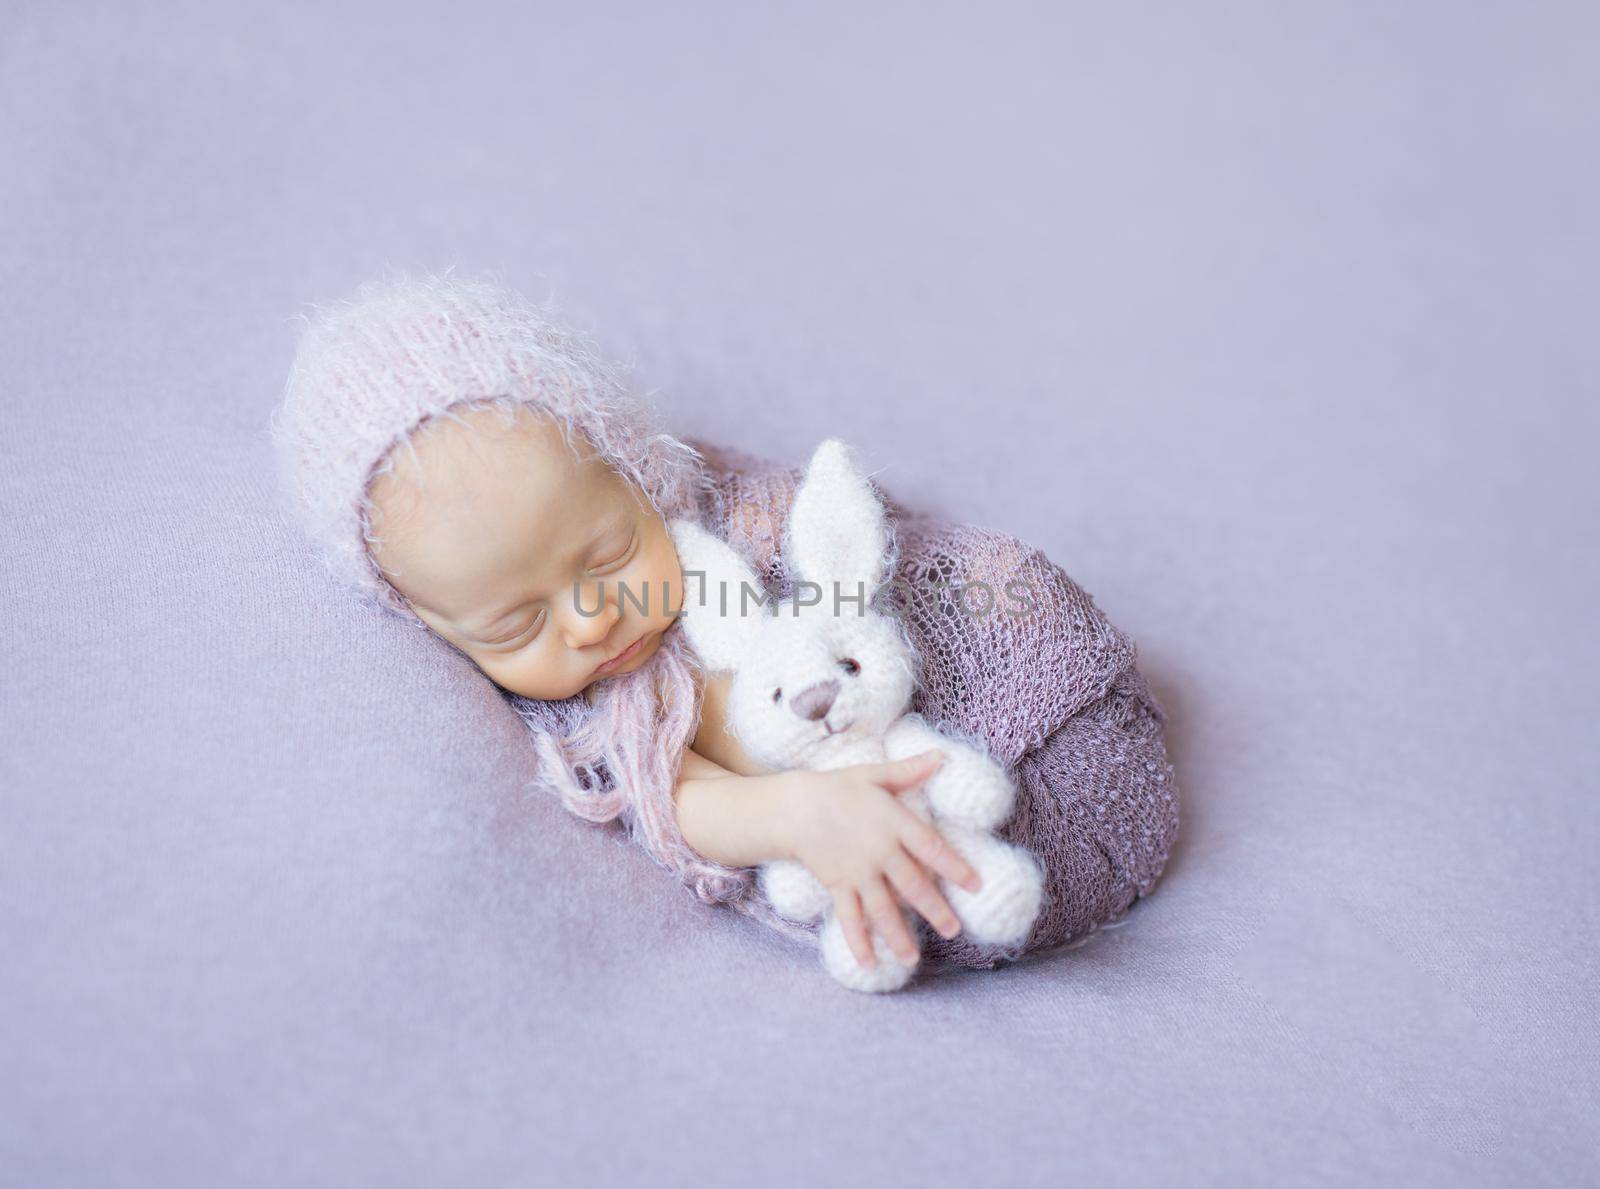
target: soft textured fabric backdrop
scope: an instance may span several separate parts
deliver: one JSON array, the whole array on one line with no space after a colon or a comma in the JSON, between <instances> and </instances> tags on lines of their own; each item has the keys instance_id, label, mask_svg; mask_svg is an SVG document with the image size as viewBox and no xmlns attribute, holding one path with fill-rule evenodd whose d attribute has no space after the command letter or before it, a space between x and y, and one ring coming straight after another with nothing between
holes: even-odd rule
<instances>
[{"instance_id":1,"label":"soft textured fabric backdrop","mask_svg":"<svg viewBox=\"0 0 1600 1189\"><path fill-rule=\"evenodd\" d=\"M1597 10L1590 4L837 5L441 5L11 4L0 22L0 593L0 712L0 1180L9 1185L653 1184L657 1185L1594 1184L1600 1104L1596 489ZM1140 642L1144 668L1169 707L1186 817L1165 884L1122 925L1076 950L990 975L950 974L890 1000L850 996L757 925L689 901L634 848L521 792L531 759L514 714L462 661L329 591L272 504L265 421L287 370L299 304L342 294L386 263L497 267L635 362L682 429L799 463L826 433L846 434L898 495L1041 544Z\"/></svg>"}]
</instances>

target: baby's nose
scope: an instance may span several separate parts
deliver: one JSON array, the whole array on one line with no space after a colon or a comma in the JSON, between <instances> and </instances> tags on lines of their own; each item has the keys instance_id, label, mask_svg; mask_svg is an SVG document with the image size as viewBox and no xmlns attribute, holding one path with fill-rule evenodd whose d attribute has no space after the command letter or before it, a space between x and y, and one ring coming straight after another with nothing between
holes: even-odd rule
<instances>
[{"instance_id":1,"label":"baby's nose","mask_svg":"<svg viewBox=\"0 0 1600 1189\"><path fill-rule=\"evenodd\" d=\"M620 609L615 602L608 602L597 610L589 611L593 604L586 604L586 613L580 613L575 610L568 616L565 631L565 636L569 647L576 649L589 647L605 639L611 632L620 615Z\"/></svg>"},{"instance_id":2,"label":"baby's nose","mask_svg":"<svg viewBox=\"0 0 1600 1189\"><path fill-rule=\"evenodd\" d=\"M840 684L836 678L827 681L814 684L804 689L792 699L791 706L793 712L805 719L815 721L824 717L831 708L839 692Z\"/></svg>"}]
</instances>

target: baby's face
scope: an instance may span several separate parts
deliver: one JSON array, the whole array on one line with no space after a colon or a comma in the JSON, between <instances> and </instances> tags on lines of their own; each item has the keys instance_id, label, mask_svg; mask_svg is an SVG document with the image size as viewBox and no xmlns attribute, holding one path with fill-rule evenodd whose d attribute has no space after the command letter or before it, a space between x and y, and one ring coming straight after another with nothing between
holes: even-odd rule
<instances>
[{"instance_id":1,"label":"baby's face","mask_svg":"<svg viewBox=\"0 0 1600 1189\"><path fill-rule=\"evenodd\" d=\"M422 620L469 656L500 687L530 698L555 700L573 696L600 680L637 669L651 657L682 606L683 576L667 525L642 493L575 434L576 457L553 419L526 408L509 428L498 410L480 406L458 412L471 431L446 419L430 421L411 437L416 456L402 447L394 451L394 469L373 481L375 560Z\"/></svg>"}]
</instances>

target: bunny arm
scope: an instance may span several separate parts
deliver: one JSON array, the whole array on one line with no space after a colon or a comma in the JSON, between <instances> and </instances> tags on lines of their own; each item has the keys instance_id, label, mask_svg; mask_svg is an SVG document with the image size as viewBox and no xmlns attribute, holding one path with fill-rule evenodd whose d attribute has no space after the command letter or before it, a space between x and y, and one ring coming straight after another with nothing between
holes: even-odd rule
<instances>
[{"instance_id":1,"label":"bunny arm","mask_svg":"<svg viewBox=\"0 0 1600 1189\"><path fill-rule=\"evenodd\" d=\"M825 887L802 863L791 860L776 860L761 865L759 872L760 888L775 911L785 918L801 922L809 922L824 914L831 907L832 897Z\"/></svg>"},{"instance_id":2,"label":"bunny arm","mask_svg":"<svg viewBox=\"0 0 1600 1189\"><path fill-rule=\"evenodd\" d=\"M977 830L993 830L1011 816L1015 800L1015 787L997 762L971 745L935 731L919 714L908 713L892 724L884 739L886 758L895 761L937 749L947 757L936 773L922 784L932 810L937 816Z\"/></svg>"}]
</instances>

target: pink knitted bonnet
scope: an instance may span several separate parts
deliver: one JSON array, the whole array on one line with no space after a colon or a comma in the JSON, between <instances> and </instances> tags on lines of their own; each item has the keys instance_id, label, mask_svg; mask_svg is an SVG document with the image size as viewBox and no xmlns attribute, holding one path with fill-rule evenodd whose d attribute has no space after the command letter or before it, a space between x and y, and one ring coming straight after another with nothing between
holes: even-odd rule
<instances>
[{"instance_id":1,"label":"pink knitted bonnet","mask_svg":"<svg viewBox=\"0 0 1600 1189\"><path fill-rule=\"evenodd\" d=\"M580 433L615 470L635 483L663 517L691 516L708 479L699 453L664 431L657 410L628 391L618 368L604 360L589 341L551 321L551 306L536 307L497 278L464 279L445 274L399 275L368 281L351 297L301 316L304 327L281 404L269 421L279 469L279 497L318 547L320 559L336 581L421 626L425 626L378 568L368 548L375 539L369 484L393 464L391 450L431 417L456 417L451 408L464 402L492 401L508 413L525 404L554 415L569 436Z\"/></svg>"}]
</instances>

